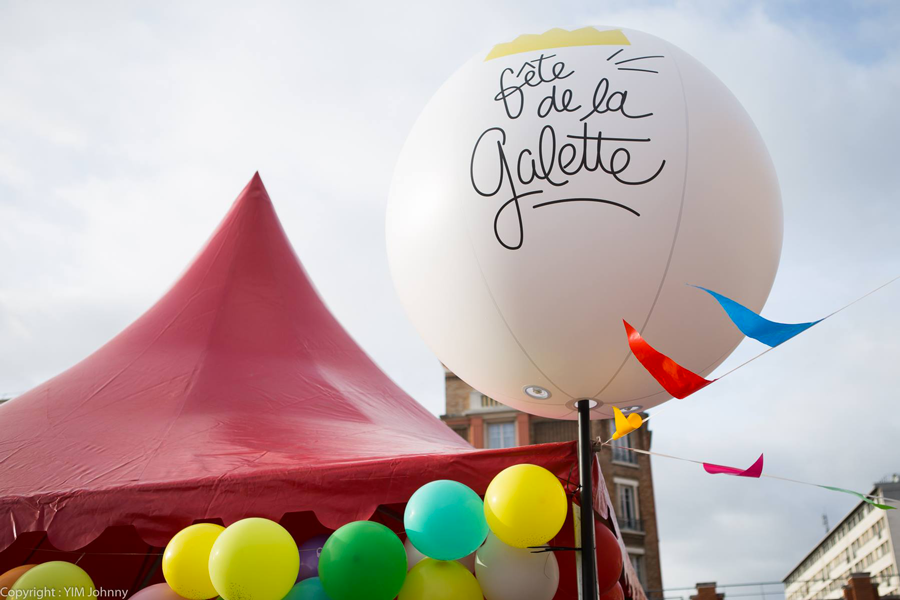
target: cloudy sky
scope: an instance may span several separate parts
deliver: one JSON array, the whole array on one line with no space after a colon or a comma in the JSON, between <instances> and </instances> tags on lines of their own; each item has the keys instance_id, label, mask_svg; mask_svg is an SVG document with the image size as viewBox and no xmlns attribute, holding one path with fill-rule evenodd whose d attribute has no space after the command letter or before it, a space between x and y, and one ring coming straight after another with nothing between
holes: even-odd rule
<instances>
[{"instance_id":1,"label":"cloudy sky","mask_svg":"<svg viewBox=\"0 0 900 600\"><path fill-rule=\"evenodd\" d=\"M256 169L260 171L292 242L330 308L356 339L396 381L436 415L443 411L442 369L406 320L391 284L386 260L383 222L390 177L400 147L418 113L438 86L470 55L522 33L595 24L624 26L648 31L679 45L711 68L737 95L758 125L777 167L785 204L785 241L781 269L764 315L777 320L798 321L818 318L900 273L900 154L900 4L890 1L828 2L478 2L255 2L54 3L0 2L0 393L17 394L72 365L110 338L152 304L188 263ZM763 451L769 473L865 491L877 480L900 469L898 282L652 421L656 451L727 464L748 465ZM779 481L710 477L691 464L653 459L665 588L712 580L725 583L781 580L823 534L822 514L834 523L854 505L853 498ZM760 346L745 342L719 372L758 352ZM352 173L337 157L350 154Z\"/></svg>"}]
</instances>

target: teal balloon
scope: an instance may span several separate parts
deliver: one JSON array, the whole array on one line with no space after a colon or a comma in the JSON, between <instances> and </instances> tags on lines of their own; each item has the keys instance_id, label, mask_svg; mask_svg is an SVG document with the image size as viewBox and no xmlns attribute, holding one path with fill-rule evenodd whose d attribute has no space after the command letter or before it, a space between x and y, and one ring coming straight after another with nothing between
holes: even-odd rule
<instances>
[{"instance_id":1,"label":"teal balloon","mask_svg":"<svg viewBox=\"0 0 900 600\"><path fill-rule=\"evenodd\" d=\"M437 560L452 561L465 557L478 549L486 539L489 529L485 518L482 500L472 489L458 482L447 480L437 480L424 485L415 492L407 504L404 517L404 524L408 538L416 549L424 555Z\"/></svg>"},{"instance_id":2,"label":"teal balloon","mask_svg":"<svg viewBox=\"0 0 900 600\"><path fill-rule=\"evenodd\" d=\"M296 583L288 593L283 600L330 600L325 591L319 578L317 577L312 577Z\"/></svg>"}]
</instances>

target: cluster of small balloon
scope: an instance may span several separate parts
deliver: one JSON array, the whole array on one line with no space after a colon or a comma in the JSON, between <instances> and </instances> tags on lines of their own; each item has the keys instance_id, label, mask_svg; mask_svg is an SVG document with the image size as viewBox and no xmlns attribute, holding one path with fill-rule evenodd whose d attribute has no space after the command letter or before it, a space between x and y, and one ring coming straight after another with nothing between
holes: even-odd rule
<instances>
[{"instance_id":1,"label":"cluster of small balloon","mask_svg":"<svg viewBox=\"0 0 900 600\"><path fill-rule=\"evenodd\" d=\"M298 547L289 533L274 521L258 518L243 519L226 528L213 524L195 524L181 531L168 543L161 566L168 585L146 587L139 600L204 600L217 595L226 600L393 600L537 600L552 600L559 583L559 566L553 552L533 553L528 547L544 545L559 533L567 514L568 498L557 477L545 469L524 463L505 469L490 482L483 501L473 490L458 482L439 479L423 486L410 497L404 516L406 543L383 524L361 520L343 526L327 537L318 535ZM601 536L597 548L609 547L610 561L604 561L605 589L613 587L623 566L615 537L609 532L610 541Z\"/></svg>"},{"instance_id":2,"label":"cluster of small balloon","mask_svg":"<svg viewBox=\"0 0 900 600\"><path fill-rule=\"evenodd\" d=\"M89 575L77 565L63 561L53 561L37 565L29 564L16 567L0 575L0 595L4 598L37 598L76 599L91 598L95 596L95 586Z\"/></svg>"},{"instance_id":3,"label":"cluster of small balloon","mask_svg":"<svg viewBox=\"0 0 900 600\"><path fill-rule=\"evenodd\" d=\"M567 514L567 499L565 491L557 478L547 470L534 465L524 464L511 467L498 474L488 487L484 501L471 489L459 482L443 480L431 482L418 490L408 502L404 517L407 540L405 544L410 570L398 595L399 600L522 600L552 600L559 584L559 567L553 552L533 553L528 547L546 544L561 530Z\"/></svg>"},{"instance_id":4,"label":"cluster of small balloon","mask_svg":"<svg viewBox=\"0 0 900 600\"><path fill-rule=\"evenodd\" d=\"M174 536L166 547L161 566L168 587L151 586L142 590L142 600L175 600L179 597L189 600L204 600L218 596L226 600L293 600L326 598L321 595L309 595L310 589L316 582L298 582L302 564L298 546L289 532L276 522L262 518L247 518L236 522L226 528L216 524L204 523L189 526Z\"/></svg>"},{"instance_id":5,"label":"cluster of small balloon","mask_svg":"<svg viewBox=\"0 0 900 600\"><path fill-rule=\"evenodd\" d=\"M208 523L191 525L174 536L166 547L161 564L166 584L158 584L141 590L139 600L203 600L218 596L225 600L346 600L363 597L394 598L406 576L406 557L402 542L385 526L371 522L353 522L339 529L330 536L316 536L297 546L289 532L280 525L268 519L247 518L226 527Z\"/></svg>"}]
</instances>

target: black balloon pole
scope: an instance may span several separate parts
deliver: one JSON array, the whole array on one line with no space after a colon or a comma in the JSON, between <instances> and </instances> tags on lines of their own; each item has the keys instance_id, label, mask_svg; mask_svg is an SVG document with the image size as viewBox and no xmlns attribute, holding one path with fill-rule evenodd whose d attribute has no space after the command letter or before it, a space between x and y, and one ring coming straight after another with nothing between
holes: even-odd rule
<instances>
[{"instance_id":1,"label":"black balloon pole","mask_svg":"<svg viewBox=\"0 0 900 600\"><path fill-rule=\"evenodd\" d=\"M599 592L597 585L597 576L595 532L593 506L593 493L592 470L594 457L590 423L590 407L591 401L585 399L577 401L579 434L578 439L579 474L580 488L581 518L581 551L580 555L582 579L581 600L598 600Z\"/></svg>"}]
</instances>

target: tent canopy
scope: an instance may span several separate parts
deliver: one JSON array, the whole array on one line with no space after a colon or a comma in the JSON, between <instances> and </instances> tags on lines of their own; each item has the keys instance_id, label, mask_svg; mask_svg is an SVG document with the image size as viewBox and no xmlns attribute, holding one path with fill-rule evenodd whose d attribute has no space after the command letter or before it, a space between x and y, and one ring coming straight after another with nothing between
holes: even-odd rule
<instances>
[{"instance_id":1,"label":"tent canopy","mask_svg":"<svg viewBox=\"0 0 900 600\"><path fill-rule=\"evenodd\" d=\"M171 289L141 317L81 363L0 407L0 550L7 548L24 532L46 532L47 541L56 549L73 550L87 546L113 526L133 526L144 542L160 548L180 529L200 519L219 519L226 524L251 515L281 520L285 514L312 511L323 526L333 529L353 520L370 518L380 505L403 504L420 485L435 479L456 479L483 494L493 476L507 466L523 462L539 463L564 478L576 464L574 442L494 451L477 451L407 395L382 372L341 327L322 302L292 250L258 174L248 184L203 249ZM617 530L604 485L598 482L596 512Z\"/></svg>"}]
</instances>

